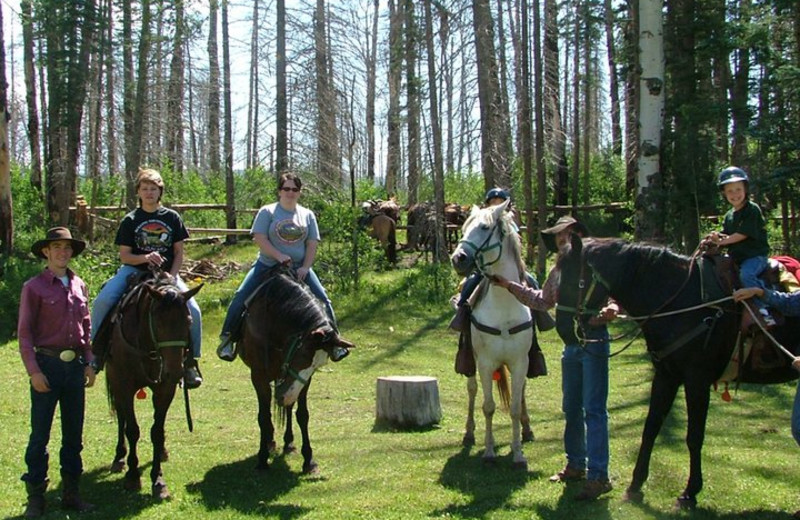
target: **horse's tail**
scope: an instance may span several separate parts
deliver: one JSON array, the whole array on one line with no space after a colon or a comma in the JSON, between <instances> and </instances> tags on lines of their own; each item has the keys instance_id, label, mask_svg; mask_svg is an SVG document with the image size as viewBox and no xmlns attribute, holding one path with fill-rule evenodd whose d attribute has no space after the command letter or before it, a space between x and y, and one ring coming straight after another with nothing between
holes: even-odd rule
<instances>
[{"instance_id":1,"label":"horse's tail","mask_svg":"<svg viewBox=\"0 0 800 520\"><path fill-rule=\"evenodd\" d=\"M504 363L499 367L497 371L500 377L497 381L497 386L500 397L500 400L504 410L506 411L510 410L511 397L510 374L508 366Z\"/></svg>"},{"instance_id":2,"label":"horse's tail","mask_svg":"<svg viewBox=\"0 0 800 520\"><path fill-rule=\"evenodd\" d=\"M106 387L106 392L110 411L112 415L116 415L115 401L113 389L110 378L106 375L105 379Z\"/></svg>"},{"instance_id":3,"label":"horse's tail","mask_svg":"<svg viewBox=\"0 0 800 520\"><path fill-rule=\"evenodd\" d=\"M389 262L393 264L397 262L396 231L396 223L392 220L389 230L388 236L387 255Z\"/></svg>"}]
</instances>

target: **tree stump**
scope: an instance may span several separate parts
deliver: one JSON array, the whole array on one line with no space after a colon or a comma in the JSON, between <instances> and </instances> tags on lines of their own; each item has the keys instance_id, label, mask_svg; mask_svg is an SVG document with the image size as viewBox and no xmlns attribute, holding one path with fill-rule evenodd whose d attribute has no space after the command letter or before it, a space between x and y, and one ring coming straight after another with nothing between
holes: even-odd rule
<instances>
[{"instance_id":1,"label":"tree stump","mask_svg":"<svg viewBox=\"0 0 800 520\"><path fill-rule=\"evenodd\" d=\"M387 376L377 378L376 397L376 423L389 424L398 427L420 427L438 423L441 419L441 411L437 379L432 377L418 376Z\"/></svg>"}]
</instances>

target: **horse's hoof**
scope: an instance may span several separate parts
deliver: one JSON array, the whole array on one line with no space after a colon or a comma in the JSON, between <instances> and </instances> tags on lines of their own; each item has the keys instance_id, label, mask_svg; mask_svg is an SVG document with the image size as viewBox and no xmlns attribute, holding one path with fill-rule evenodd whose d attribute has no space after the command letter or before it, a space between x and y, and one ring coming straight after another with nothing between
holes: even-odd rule
<instances>
[{"instance_id":1,"label":"horse's hoof","mask_svg":"<svg viewBox=\"0 0 800 520\"><path fill-rule=\"evenodd\" d=\"M152 485L151 491L153 498L160 500L166 500L170 498L170 494L168 490L167 486L163 478L159 477Z\"/></svg>"},{"instance_id":2,"label":"horse's hoof","mask_svg":"<svg viewBox=\"0 0 800 520\"><path fill-rule=\"evenodd\" d=\"M462 446L467 447L471 447L475 445L475 438L473 434L465 434L462 440Z\"/></svg>"},{"instance_id":3,"label":"horse's hoof","mask_svg":"<svg viewBox=\"0 0 800 520\"><path fill-rule=\"evenodd\" d=\"M320 473L319 468L316 462L312 461L308 464L304 464L302 472L307 475L316 475Z\"/></svg>"},{"instance_id":4,"label":"horse's hoof","mask_svg":"<svg viewBox=\"0 0 800 520\"><path fill-rule=\"evenodd\" d=\"M297 451L295 446L293 446L295 445L291 443L286 445L283 448L283 453L284 455L294 453Z\"/></svg>"},{"instance_id":5,"label":"horse's hoof","mask_svg":"<svg viewBox=\"0 0 800 520\"><path fill-rule=\"evenodd\" d=\"M160 460L162 462L168 462L169 458L169 453L167 449L166 448L162 451L161 455Z\"/></svg>"},{"instance_id":6,"label":"horse's hoof","mask_svg":"<svg viewBox=\"0 0 800 520\"><path fill-rule=\"evenodd\" d=\"M674 505L674 510L692 510L697 506L697 501L695 497L684 495L680 495L677 499Z\"/></svg>"},{"instance_id":7,"label":"horse's hoof","mask_svg":"<svg viewBox=\"0 0 800 520\"><path fill-rule=\"evenodd\" d=\"M524 461L516 461L512 463L512 468L516 470L520 470L527 471L528 469L528 464L526 460L522 460Z\"/></svg>"},{"instance_id":8,"label":"horse's hoof","mask_svg":"<svg viewBox=\"0 0 800 520\"><path fill-rule=\"evenodd\" d=\"M536 439L532 430L526 430L528 431L523 431L522 436L522 442L525 443L532 442Z\"/></svg>"},{"instance_id":9,"label":"horse's hoof","mask_svg":"<svg viewBox=\"0 0 800 520\"><path fill-rule=\"evenodd\" d=\"M141 479L139 478L125 478L123 485L124 489L128 491L137 491L141 490L142 486Z\"/></svg>"},{"instance_id":10,"label":"horse's hoof","mask_svg":"<svg viewBox=\"0 0 800 520\"><path fill-rule=\"evenodd\" d=\"M111 474L112 473L121 473L125 468L125 464L124 460L117 460L112 462L110 469Z\"/></svg>"},{"instance_id":11,"label":"horse's hoof","mask_svg":"<svg viewBox=\"0 0 800 520\"><path fill-rule=\"evenodd\" d=\"M623 501L627 502L636 503L643 503L644 493L640 490L633 490L629 488L625 492L622 497Z\"/></svg>"}]
</instances>

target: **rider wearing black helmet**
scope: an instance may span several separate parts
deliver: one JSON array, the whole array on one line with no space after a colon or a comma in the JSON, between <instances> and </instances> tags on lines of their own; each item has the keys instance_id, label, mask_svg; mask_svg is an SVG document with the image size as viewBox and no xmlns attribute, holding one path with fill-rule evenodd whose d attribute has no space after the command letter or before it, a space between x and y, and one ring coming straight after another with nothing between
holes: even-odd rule
<instances>
[{"instance_id":1,"label":"rider wearing black helmet","mask_svg":"<svg viewBox=\"0 0 800 520\"><path fill-rule=\"evenodd\" d=\"M461 285L461 291L456 303L456 313L448 327L459 332L467 332L470 327L471 308L468 300L483 278L483 274L476 270L464 279ZM546 366L535 334L529 357L529 364L528 377L536 377L547 373ZM496 206L510 199L510 194L507 190L497 187L489 189L484 198L485 207ZM553 319L546 311L534 311L536 323L540 331L549 330L555 326ZM459 363L460 356L457 356L456 371L467 376L474 375L474 361L471 366L467 363ZM529 273L525 272L527 286L539 289L538 281ZM461 353L463 341L459 341L459 348ZM470 358L472 353L465 357Z\"/></svg>"},{"instance_id":2,"label":"rider wearing black helmet","mask_svg":"<svg viewBox=\"0 0 800 520\"><path fill-rule=\"evenodd\" d=\"M759 206L749 199L749 177L742 168L731 166L720 171L718 179L718 186L731 207L724 217L722 232L711 232L705 240L719 247L727 247L730 255L738 265L742 287L765 287L759 276L766 268L768 264L769 246L765 220ZM775 321L761 300L754 300L766 327L775 326Z\"/></svg>"}]
</instances>

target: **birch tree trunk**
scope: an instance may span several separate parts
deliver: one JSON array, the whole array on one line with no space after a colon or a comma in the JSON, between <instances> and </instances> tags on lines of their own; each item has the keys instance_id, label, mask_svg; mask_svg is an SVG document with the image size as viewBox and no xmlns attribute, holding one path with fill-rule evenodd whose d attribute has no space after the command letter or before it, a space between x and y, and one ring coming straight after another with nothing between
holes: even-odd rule
<instances>
[{"instance_id":1,"label":"birch tree trunk","mask_svg":"<svg viewBox=\"0 0 800 520\"><path fill-rule=\"evenodd\" d=\"M367 65L367 87L366 122L367 144L367 178L370 183L374 182L375 176L375 115L376 93L377 69L378 31L379 11L379 0L373 0L373 14Z\"/></svg>"},{"instance_id":2,"label":"birch tree trunk","mask_svg":"<svg viewBox=\"0 0 800 520\"><path fill-rule=\"evenodd\" d=\"M286 21L285 0L277 0L277 31L276 80L276 136L275 140L276 158L275 171L279 174L289 168L288 145L288 120L286 72Z\"/></svg>"},{"instance_id":3,"label":"birch tree trunk","mask_svg":"<svg viewBox=\"0 0 800 520\"><path fill-rule=\"evenodd\" d=\"M635 217L635 236L637 240L653 240L658 241L663 234L663 226L659 223L663 213L659 195L662 184L662 176L660 158L662 142L661 141L665 103L664 80L665 67L663 45L663 23L662 18L663 0L639 0L639 39L641 74L640 81L640 112L639 116L640 138L640 153L638 163L637 190Z\"/></svg>"},{"instance_id":4,"label":"birch tree trunk","mask_svg":"<svg viewBox=\"0 0 800 520\"><path fill-rule=\"evenodd\" d=\"M401 166L400 134L401 128L400 95L402 72L403 50L403 17L401 5L404 0L389 0L390 19L389 36L389 65L388 74L389 106L387 116L387 160L386 183L385 188L388 194L395 194Z\"/></svg>"},{"instance_id":5,"label":"birch tree trunk","mask_svg":"<svg viewBox=\"0 0 800 520\"><path fill-rule=\"evenodd\" d=\"M223 78L224 118L224 149L226 189L226 224L228 229L237 229L233 162L234 164L233 149L232 110L231 87L231 62L229 36L228 11L228 0L222 0ZM237 242L237 235L227 235L226 244L233 244Z\"/></svg>"},{"instance_id":6,"label":"birch tree trunk","mask_svg":"<svg viewBox=\"0 0 800 520\"><path fill-rule=\"evenodd\" d=\"M417 50L418 42L417 27L414 6L414 0L405 0L404 12L405 20L406 95L407 113L407 137L408 155L407 160L408 166L407 189L409 206L418 203L418 192L420 177L420 167L421 151L419 113L419 80L417 76Z\"/></svg>"}]
</instances>

